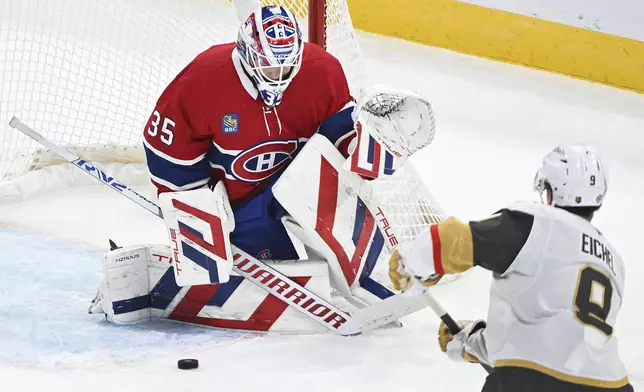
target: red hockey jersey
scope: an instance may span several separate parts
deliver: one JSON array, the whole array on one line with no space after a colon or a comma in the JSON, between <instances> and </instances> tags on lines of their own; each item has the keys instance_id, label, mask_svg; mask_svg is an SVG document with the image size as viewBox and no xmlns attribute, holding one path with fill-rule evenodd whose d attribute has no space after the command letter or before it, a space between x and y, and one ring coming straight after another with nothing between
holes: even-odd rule
<instances>
[{"instance_id":1,"label":"red hockey jersey","mask_svg":"<svg viewBox=\"0 0 644 392\"><path fill-rule=\"evenodd\" d=\"M211 178L224 181L232 203L239 202L263 187L267 180L287 166L306 141L317 131L326 136L346 155L346 147L354 134L352 114L355 104L350 94L344 73L338 60L318 46L305 43L301 69L284 93L281 104L273 108L266 108L256 88L243 69L233 43L213 46L199 55L173 80L160 97L144 131L144 144L151 177L159 192L187 190L205 186Z\"/></svg>"}]
</instances>

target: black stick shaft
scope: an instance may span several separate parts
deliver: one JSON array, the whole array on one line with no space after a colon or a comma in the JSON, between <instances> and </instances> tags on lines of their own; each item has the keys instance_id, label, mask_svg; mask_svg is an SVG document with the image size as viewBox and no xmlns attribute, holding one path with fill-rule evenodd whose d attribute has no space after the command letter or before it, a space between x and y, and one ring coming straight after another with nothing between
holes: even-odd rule
<instances>
[{"instance_id":1,"label":"black stick shaft","mask_svg":"<svg viewBox=\"0 0 644 392\"><path fill-rule=\"evenodd\" d=\"M462 329L454 320L448 313L446 313L440 316L441 320L445 323L450 333L450 334L455 335L461 331Z\"/></svg>"}]
</instances>

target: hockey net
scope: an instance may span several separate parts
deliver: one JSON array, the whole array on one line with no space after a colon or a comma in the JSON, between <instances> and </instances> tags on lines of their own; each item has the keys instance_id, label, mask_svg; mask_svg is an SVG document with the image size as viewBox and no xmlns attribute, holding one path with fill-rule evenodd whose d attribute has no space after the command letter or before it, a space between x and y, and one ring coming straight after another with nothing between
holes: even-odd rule
<instances>
[{"instance_id":1,"label":"hockey net","mask_svg":"<svg viewBox=\"0 0 644 392\"><path fill-rule=\"evenodd\" d=\"M49 139L89 161L107 163L144 163L141 129L164 88L189 61L212 44L235 41L240 18L250 13L254 0L1 0L0 5L0 184L10 182L37 170L62 163L55 155L41 148L33 141L7 126L12 116L17 116ZM345 0L279 0L274 2L288 6L298 18L305 38L322 45L341 61L355 97L364 83L362 58ZM408 241L430 224L444 219L444 215L411 167L405 167L391 178L375 182L379 197L383 201L394 229L401 242Z\"/></svg>"}]
</instances>

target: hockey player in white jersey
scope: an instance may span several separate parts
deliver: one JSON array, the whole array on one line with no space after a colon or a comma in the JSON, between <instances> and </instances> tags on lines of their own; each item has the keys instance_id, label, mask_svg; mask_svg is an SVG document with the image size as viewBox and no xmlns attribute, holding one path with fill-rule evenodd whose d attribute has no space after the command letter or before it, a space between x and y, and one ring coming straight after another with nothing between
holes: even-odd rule
<instances>
[{"instance_id":1,"label":"hockey player in white jersey","mask_svg":"<svg viewBox=\"0 0 644 392\"><path fill-rule=\"evenodd\" d=\"M563 392L574 391L632 391L625 367L619 357L614 325L622 303L625 273L621 258L602 233L590 223L594 214L601 206L607 190L607 175L601 160L593 148L585 146L566 146L557 148L547 154L535 178L534 187L545 198L544 203L519 202L502 209L487 219L464 223L453 217L430 227L429 233L420 235L412 242L401 245L391 258L389 274L396 289L404 291L417 283L431 285L443 275L461 272L478 265L494 273L487 321L461 321L462 331L453 337L443 323L439 328L439 346L450 358L457 361L480 362L494 367L483 388L483 392L506 391L518 392L537 391Z\"/></svg>"}]
</instances>

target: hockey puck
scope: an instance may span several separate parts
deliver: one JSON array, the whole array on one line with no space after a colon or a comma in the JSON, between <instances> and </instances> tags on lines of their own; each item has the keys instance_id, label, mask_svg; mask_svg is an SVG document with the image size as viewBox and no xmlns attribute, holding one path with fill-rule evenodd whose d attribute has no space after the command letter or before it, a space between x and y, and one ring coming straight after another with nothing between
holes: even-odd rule
<instances>
[{"instance_id":1,"label":"hockey puck","mask_svg":"<svg viewBox=\"0 0 644 392\"><path fill-rule=\"evenodd\" d=\"M198 360L196 359L180 359L178 362L178 368L184 370L194 369L198 368L199 364Z\"/></svg>"}]
</instances>

